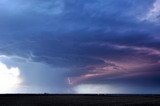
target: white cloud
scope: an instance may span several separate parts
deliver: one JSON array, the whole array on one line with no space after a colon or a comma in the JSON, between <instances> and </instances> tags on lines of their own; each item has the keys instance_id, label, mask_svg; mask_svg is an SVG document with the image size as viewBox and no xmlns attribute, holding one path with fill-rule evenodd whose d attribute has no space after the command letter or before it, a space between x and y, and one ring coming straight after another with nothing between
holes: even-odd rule
<instances>
[{"instance_id":1,"label":"white cloud","mask_svg":"<svg viewBox=\"0 0 160 106\"><path fill-rule=\"evenodd\" d=\"M143 21L146 20L152 22L156 22L160 20L160 0L156 0L153 5L153 6L147 13L144 17L143 17L139 19Z\"/></svg>"},{"instance_id":2,"label":"white cloud","mask_svg":"<svg viewBox=\"0 0 160 106\"><path fill-rule=\"evenodd\" d=\"M14 67L8 68L5 63L0 62L0 93L12 93L18 84L20 84L21 80L19 76L20 76L20 71L18 67Z\"/></svg>"},{"instance_id":3,"label":"white cloud","mask_svg":"<svg viewBox=\"0 0 160 106\"><path fill-rule=\"evenodd\" d=\"M0 73L0 93L42 93L46 92L47 93L60 93L64 92L65 88L65 79L64 75L68 69L59 67L53 67L45 63L41 62L38 62L32 61L31 57L32 59L33 53L32 56L29 58L20 57L18 56L14 56L0 55L0 61L1 63L0 70L4 70ZM10 80L5 79L5 81L4 83L2 78L1 80L1 76L2 74L3 78L7 78ZM4 85L5 83L5 85L2 89L2 84ZM21 81L20 85L19 82L19 81ZM8 88L10 89L5 89ZM12 83L14 84L11 84ZM11 85L13 86L10 86Z\"/></svg>"}]
</instances>

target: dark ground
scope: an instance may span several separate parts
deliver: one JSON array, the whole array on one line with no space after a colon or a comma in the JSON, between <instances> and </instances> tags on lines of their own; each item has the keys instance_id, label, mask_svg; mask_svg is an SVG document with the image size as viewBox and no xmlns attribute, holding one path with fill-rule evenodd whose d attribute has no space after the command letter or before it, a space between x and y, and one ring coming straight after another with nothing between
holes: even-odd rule
<instances>
[{"instance_id":1,"label":"dark ground","mask_svg":"<svg viewBox=\"0 0 160 106\"><path fill-rule=\"evenodd\" d=\"M11 95L0 95L0 106L96 106L94 105L99 106L136 106L134 105L143 106L141 105L149 106L160 106L160 95L70 95L64 94L60 95L56 94L55 95L43 94L22 94L15 94Z\"/></svg>"}]
</instances>

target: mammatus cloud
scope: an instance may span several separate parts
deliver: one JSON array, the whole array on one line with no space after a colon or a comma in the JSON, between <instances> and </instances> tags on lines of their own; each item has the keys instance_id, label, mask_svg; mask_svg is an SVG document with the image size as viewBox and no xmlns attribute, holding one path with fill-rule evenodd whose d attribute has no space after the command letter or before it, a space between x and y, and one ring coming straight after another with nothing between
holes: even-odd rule
<instances>
[{"instance_id":1,"label":"mammatus cloud","mask_svg":"<svg viewBox=\"0 0 160 106\"><path fill-rule=\"evenodd\" d=\"M6 66L7 65L1 62L0 63L0 93L13 93L14 91L21 82L20 73L20 69L17 67L10 67L10 68Z\"/></svg>"}]
</instances>

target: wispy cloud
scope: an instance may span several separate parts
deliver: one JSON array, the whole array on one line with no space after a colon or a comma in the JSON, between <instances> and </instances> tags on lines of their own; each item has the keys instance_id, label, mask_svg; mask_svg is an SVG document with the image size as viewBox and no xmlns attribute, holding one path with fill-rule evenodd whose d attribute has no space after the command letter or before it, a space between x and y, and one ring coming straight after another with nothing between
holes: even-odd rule
<instances>
[{"instance_id":1,"label":"wispy cloud","mask_svg":"<svg viewBox=\"0 0 160 106\"><path fill-rule=\"evenodd\" d=\"M146 20L152 22L156 22L157 23L158 22L159 24L160 14L160 5L159 7L160 3L160 0L155 0L154 4L153 5L146 15L142 18L140 19L142 20Z\"/></svg>"},{"instance_id":2,"label":"wispy cloud","mask_svg":"<svg viewBox=\"0 0 160 106\"><path fill-rule=\"evenodd\" d=\"M160 56L160 50L153 48L149 47L145 47L141 46L143 47L132 46L120 45L116 45L112 44L114 45L111 44L110 46L115 47L117 49L129 49L137 51L139 53L146 53L147 55L151 55Z\"/></svg>"}]
</instances>

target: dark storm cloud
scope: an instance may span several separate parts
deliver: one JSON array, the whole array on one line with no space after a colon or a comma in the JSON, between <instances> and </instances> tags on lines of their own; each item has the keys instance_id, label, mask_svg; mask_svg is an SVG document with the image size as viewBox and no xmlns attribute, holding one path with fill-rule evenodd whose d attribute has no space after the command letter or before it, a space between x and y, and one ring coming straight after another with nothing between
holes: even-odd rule
<instances>
[{"instance_id":1,"label":"dark storm cloud","mask_svg":"<svg viewBox=\"0 0 160 106\"><path fill-rule=\"evenodd\" d=\"M92 83L101 83L104 76L105 77L123 76L132 74L132 70L136 70L135 73L142 73L140 71L154 66L154 69L159 69L158 65L160 64L160 52L159 21L150 22L152 14L147 18L144 19L153 7L156 0L119 0L115 1L111 0L50 0L42 0L17 0L13 1L3 0L0 3L1 7L0 8L1 15L0 16L0 53L7 55L16 55L27 58L31 58L35 62L41 62L46 63L55 68L65 68L70 71L61 76L63 80L68 78L75 79L77 83L88 81ZM151 68L145 72L153 72ZM45 82L49 84L51 82ZM50 73L46 74L46 76Z\"/></svg>"}]
</instances>

